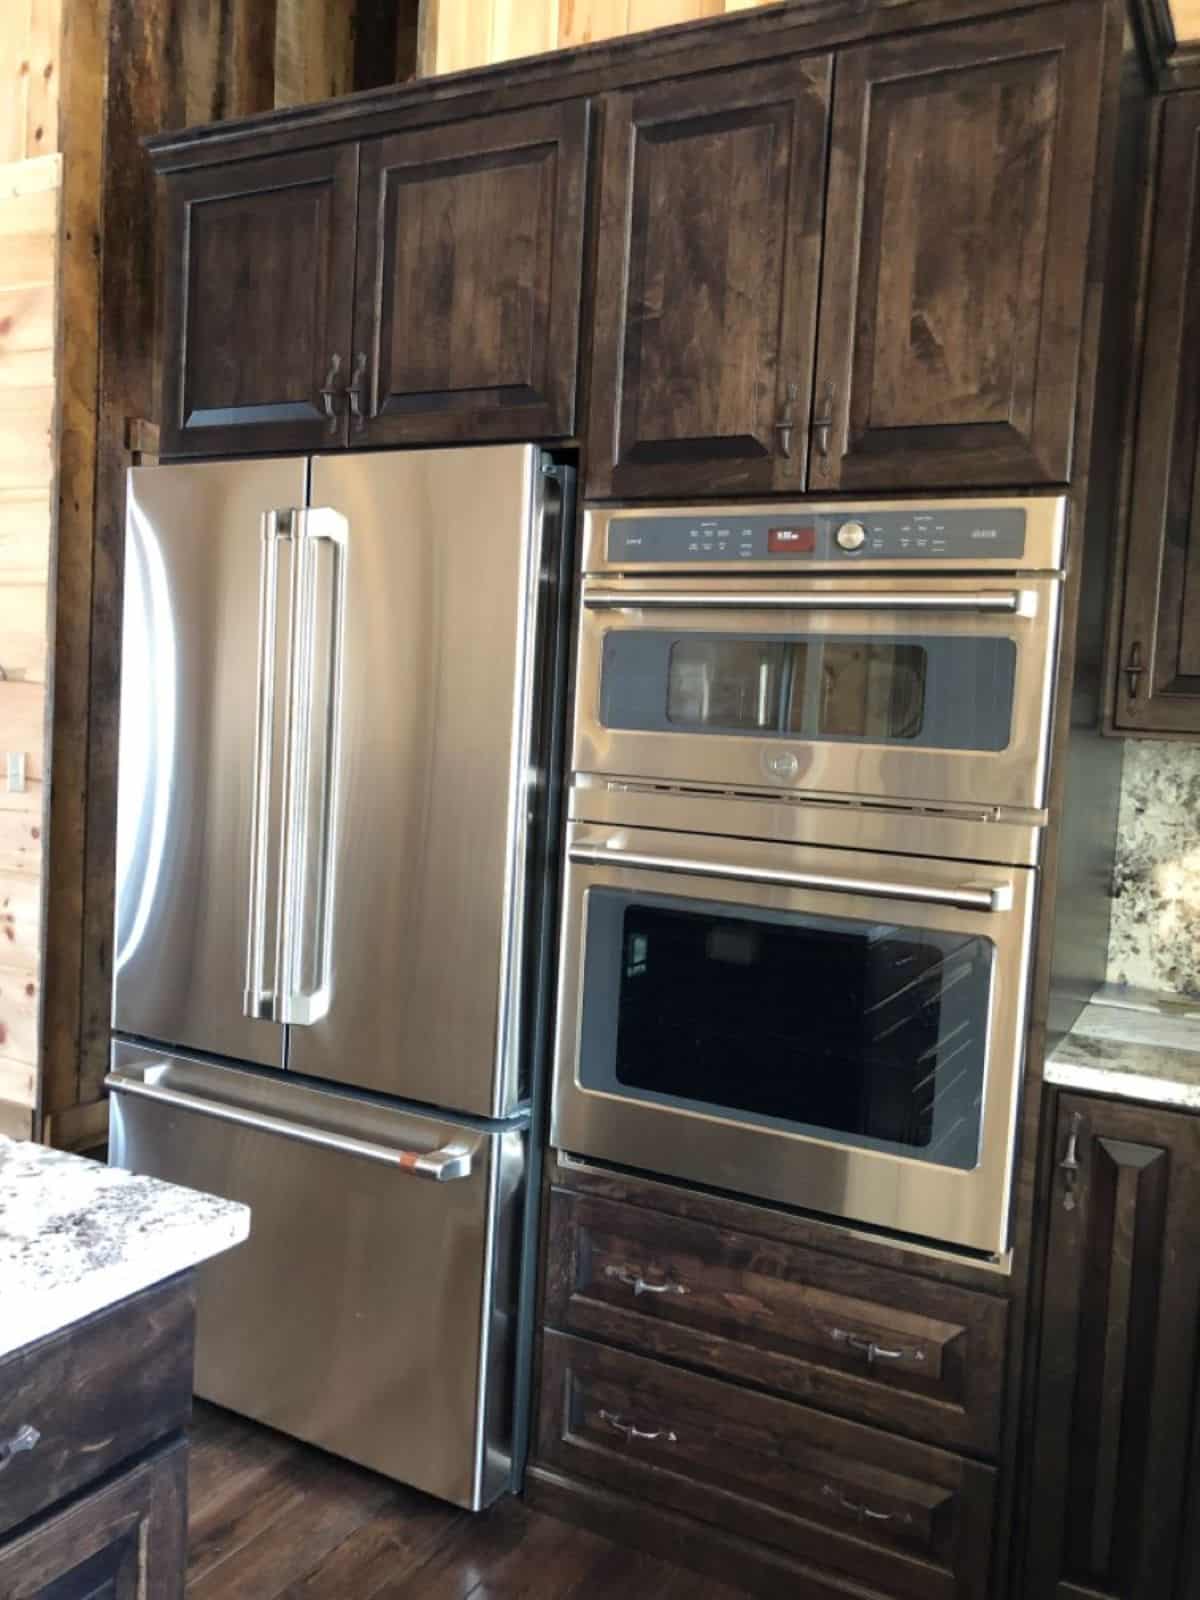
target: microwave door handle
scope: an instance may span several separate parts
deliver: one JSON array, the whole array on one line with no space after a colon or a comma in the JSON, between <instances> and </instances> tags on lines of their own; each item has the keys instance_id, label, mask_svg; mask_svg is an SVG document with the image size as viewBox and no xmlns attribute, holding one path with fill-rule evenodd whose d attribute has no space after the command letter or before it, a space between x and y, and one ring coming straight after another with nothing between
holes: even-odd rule
<instances>
[{"instance_id":1,"label":"microwave door handle","mask_svg":"<svg viewBox=\"0 0 1200 1600\"><path fill-rule=\"evenodd\" d=\"M764 886L860 895L869 898L907 901L988 913L1010 911L1013 903L1012 884L989 885L967 884L956 886L894 882L824 873L765 868L630 851L619 847L579 845L571 845L568 856L574 864L664 872L756 884Z\"/></svg>"},{"instance_id":2,"label":"microwave door handle","mask_svg":"<svg viewBox=\"0 0 1200 1600\"><path fill-rule=\"evenodd\" d=\"M310 1145L380 1163L408 1175L441 1183L468 1178L473 1170L474 1147L466 1140L455 1140L431 1152L403 1149L362 1140L330 1130L293 1122L216 1100L114 1073L105 1077L105 1086L117 1097L124 1095Z\"/></svg>"},{"instance_id":3,"label":"microwave door handle","mask_svg":"<svg viewBox=\"0 0 1200 1600\"><path fill-rule=\"evenodd\" d=\"M283 905L279 1021L295 1025L311 1025L329 1013L335 860L334 830L340 748L348 523L343 516L327 507L300 514L294 574L294 618L289 680L287 762L282 851Z\"/></svg>"},{"instance_id":4,"label":"microwave door handle","mask_svg":"<svg viewBox=\"0 0 1200 1600\"><path fill-rule=\"evenodd\" d=\"M281 891L277 859L280 766L286 771L286 724L281 730L278 680L290 672L296 533L299 510L274 508L262 518L260 555L255 726L253 756L248 915L243 1013L254 1020L278 1020L279 950ZM284 745L284 760L276 762L277 742ZM288 595L286 607L281 606L281 588ZM286 585L280 578L286 567Z\"/></svg>"},{"instance_id":5,"label":"microwave door handle","mask_svg":"<svg viewBox=\"0 0 1200 1600\"><path fill-rule=\"evenodd\" d=\"M714 588L712 592L689 590L585 590L583 602L586 609L628 611L655 610L741 611L752 610L783 611L800 610L871 612L938 612L1035 617L1039 603L1035 590L926 591L860 592L848 591L762 591L742 592Z\"/></svg>"}]
</instances>

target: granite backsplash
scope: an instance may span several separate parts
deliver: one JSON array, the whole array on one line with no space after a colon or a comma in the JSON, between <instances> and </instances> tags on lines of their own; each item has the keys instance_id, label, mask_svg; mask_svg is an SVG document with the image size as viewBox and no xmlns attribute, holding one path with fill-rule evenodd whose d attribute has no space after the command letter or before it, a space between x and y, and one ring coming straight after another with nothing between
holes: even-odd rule
<instances>
[{"instance_id":1,"label":"granite backsplash","mask_svg":"<svg viewBox=\"0 0 1200 1600\"><path fill-rule=\"evenodd\" d=\"M1200 999L1200 745L1130 740L1126 745L1115 875L1108 982Z\"/></svg>"}]
</instances>

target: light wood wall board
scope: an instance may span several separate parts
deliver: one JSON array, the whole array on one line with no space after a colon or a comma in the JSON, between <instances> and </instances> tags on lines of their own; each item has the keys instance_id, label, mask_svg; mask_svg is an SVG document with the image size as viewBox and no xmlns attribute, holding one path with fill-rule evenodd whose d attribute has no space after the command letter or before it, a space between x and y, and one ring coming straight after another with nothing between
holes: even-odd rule
<instances>
[{"instance_id":1,"label":"light wood wall board","mask_svg":"<svg viewBox=\"0 0 1200 1600\"><path fill-rule=\"evenodd\" d=\"M0 7L0 163L10 163L57 150L61 0L4 0Z\"/></svg>"},{"instance_id":2,"label":"light wood wall board","mask_svg":"<svg viewBox=\"0 0 1200 1600\"><path fill-rule=\"evenodd\" d=\"M426 76L459 71L555 49L583 45L622 35L719 16L774 0L423 0L419 57L421 70Z\"/></svg>"},{"instance_id":3,"label":"light wood wall board","mask_svg":"<svg viewBox=\"0 0 1200 1600\"><path fill-rule=\"evenodd\" d=\"M1200 0L1172 0L1170 8L1177 37L1181 42L1200 40Z\"/></svg>"},{"instance_id":4,"label":"light wood wall board","mask_svg":"<svg viewBox=\"0 0 1200 1600\"><path fill-rule=\"evenodd\" d=\"M343 0L276 0L274 55L274 103L277 108L346 95L354 86L354 35L352 7Z\"/></svg>"}]
</instances>

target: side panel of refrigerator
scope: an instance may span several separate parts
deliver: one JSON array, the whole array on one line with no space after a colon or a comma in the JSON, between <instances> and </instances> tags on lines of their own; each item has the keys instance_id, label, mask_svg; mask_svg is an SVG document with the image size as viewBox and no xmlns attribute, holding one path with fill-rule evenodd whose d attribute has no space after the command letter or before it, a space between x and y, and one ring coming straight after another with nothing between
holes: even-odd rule
<instances>
[{"instance_id":1,"label":"side panel of refrigerator","mask_svg":"<svg viewBox=\"0 0 1200 1600\"><path fill-rule=\"evenodd\" d=\"M253 1209L249 1242L199 1269L197 1393L213 1401L445 1499L478 1510L509 1488L511 1469L513 1332L517 1251L529 1130L523 1123L500 1130L444 1121L288 1081L118 1043L113 1054L111 1163L244 1202Z\"/></svg>"},{"instance_id":2,"label":"side panel of refrigerator","mask_svg":"<svg viewBox=\"0 0 1200 1600\"><path fill-rule=\"evenodd\" d=\"M312 466L311 516L329 508L345 521L341 682L330 848L335 866L323 900L331 931L327 1014L290 1031L289 1068L313 1078L344 1082L459 1112L489 1117L507 1116L522 1099L520 957L525 937L525 841L530 803L530 726L536 664L542 484L536 448L508 447L316 458Z\"/></svg>"},{"instance_id":3,"label":"side panel of refrigerator","mask_svg":"<svg viewBox=\"0 0 1200 1600\"><path fill-rule=\"evenodd\" d=\"M231 464L201 464L132 470L129 478L122 676L113 1026L125 1032L253 1062L283 1065L284 1031L276 1022L249 1019L244 1012L249 915L262 595L263 518L269 511L303 507L307 467L303 460L268 460ZM286 598L282 598L277 643L269 636L262 668L268 689L282 673L286 639Z\"/></svg>"}]
</instances>

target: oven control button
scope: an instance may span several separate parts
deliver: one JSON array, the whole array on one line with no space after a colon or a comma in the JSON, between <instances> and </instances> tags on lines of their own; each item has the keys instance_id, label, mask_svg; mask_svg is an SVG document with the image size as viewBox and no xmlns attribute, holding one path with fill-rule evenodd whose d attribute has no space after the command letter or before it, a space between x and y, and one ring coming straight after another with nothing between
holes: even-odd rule
<instances>
[{"instance_id":1,"label":"oven control button","mask_svg":"<svg viewBox=\"0 0 1200 1600\"><path fill-rule=\"evenodd\" d=\"M841 549L848 552L858 551L866 542L867 535L865 527L861 523L854 521L850 521L843 524L836 532L836 541Z\"/></svg>"}]
</instances>

